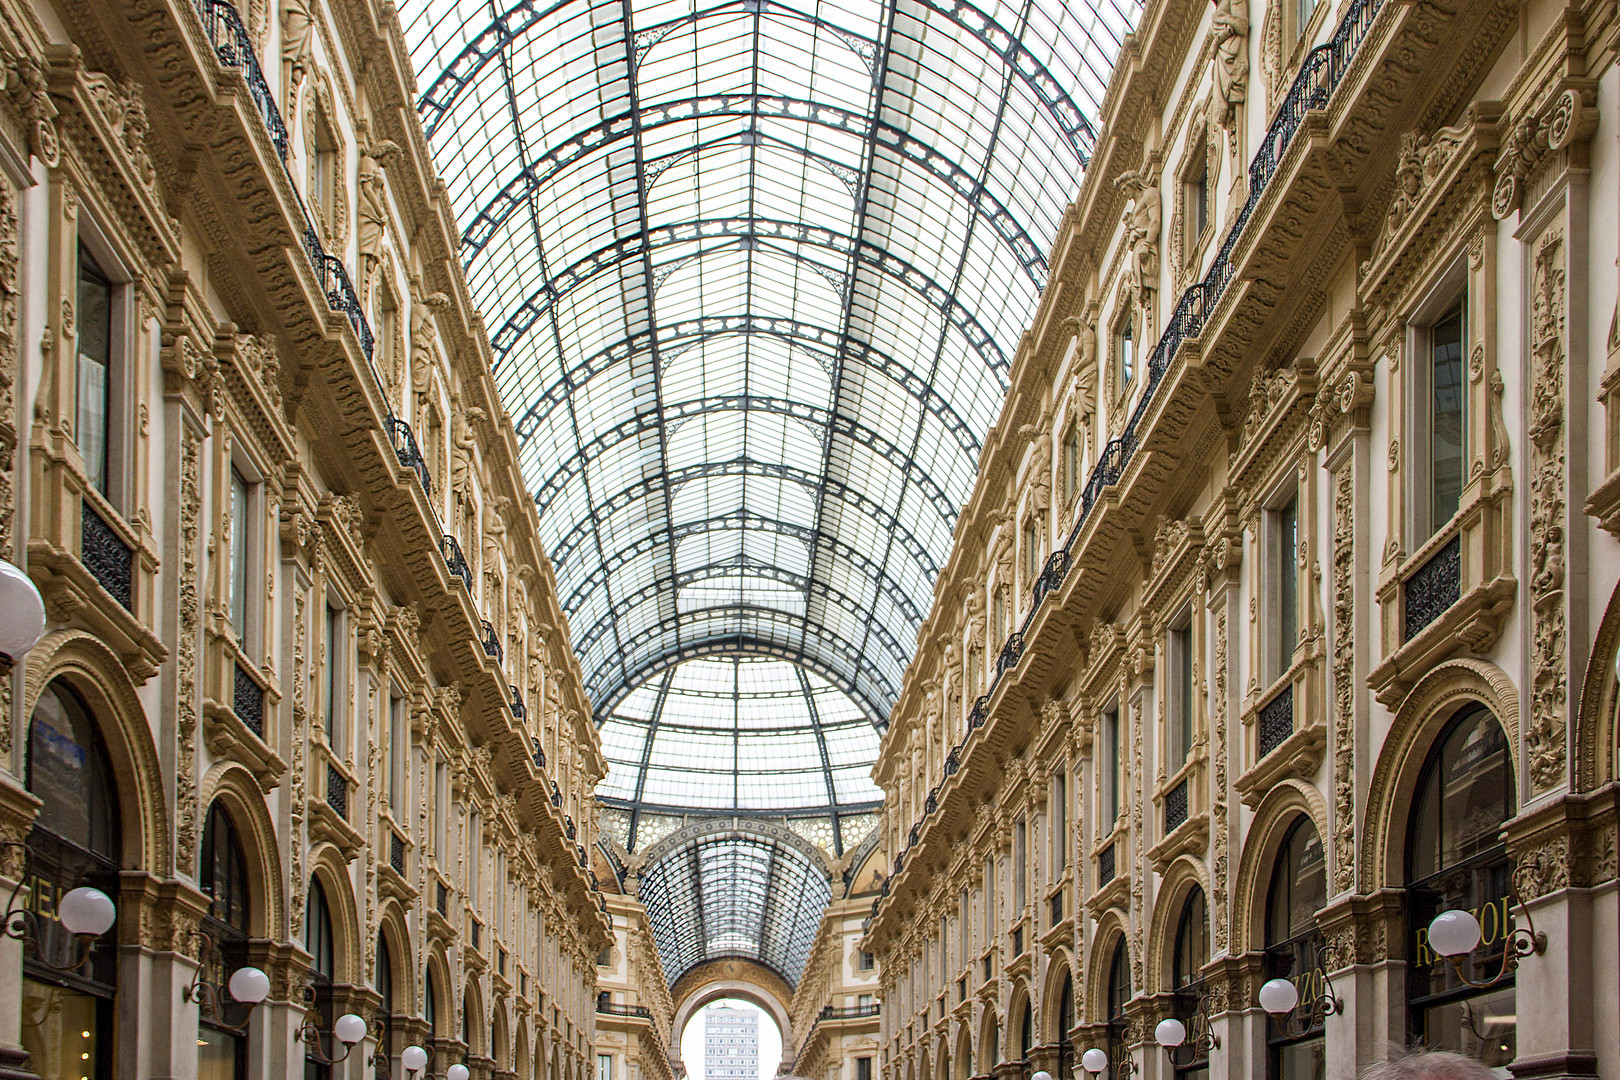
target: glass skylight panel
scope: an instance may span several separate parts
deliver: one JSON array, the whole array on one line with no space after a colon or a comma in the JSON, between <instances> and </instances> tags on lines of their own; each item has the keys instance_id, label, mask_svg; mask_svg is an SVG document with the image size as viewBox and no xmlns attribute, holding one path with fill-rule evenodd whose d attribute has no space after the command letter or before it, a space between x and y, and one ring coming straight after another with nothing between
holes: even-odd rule
<instances>
[{"instance_id":1,"label":"glass skylight panel","mask_svg":"<svg viewBox=\"0 0 1620 1080\"><path fill-rule=\"evenodd\" d=\"M400 13L438 166L464 229L469 288L496 341L496 383L514 420L549 553L615 764L603 792L620 792L628 723L647 727L666 675L708 662L736 688L737 664L729 659L668 665L677 648L753 639L834 673L858 698L814 682L876 748L870 721L886 718L1007 380L1007 367L1037 302L1053 230L1081 181L1093 121L1119 41L1139 16L1135 0L955 0L767 2L754 9L668 0L575 0L544 9L471 0L402 0ZM710 798L699 771L672 779L664 799ZM827 799L818 753L803 779ZM795 674L785 700L811 716ZM736 725L718 698L704 697L712 715ZM642 113L630 116L632 78Z\"/></svg>"}]
</instances>

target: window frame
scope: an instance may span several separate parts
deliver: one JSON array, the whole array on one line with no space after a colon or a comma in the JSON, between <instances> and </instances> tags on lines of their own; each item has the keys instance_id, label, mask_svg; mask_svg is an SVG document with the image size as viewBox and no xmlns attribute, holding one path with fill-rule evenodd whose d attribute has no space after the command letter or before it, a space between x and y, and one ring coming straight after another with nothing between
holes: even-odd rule
<instances>
[{"instance_id":1,"label":"window frame","mask_svg":"<svg viewBox=\"0 0 1620 1080\"><path fill-rule=\"evenodd\" d=\"M1262 561L1263 605L1265 617L1262 621L1262 684L1265 689L1274 686L1290 672L1299 646L1301 583L1298 557L1301 526L1301 501L1305 491L1295 481L1293 469L1267 502L1263 515Z\"/></svg>"},{"instance_id":2,"label":"window frame","mask_svg":"<svg viewBox=\"0 0 1620 1080\"><path fill-rule=\"evenodd\" d=\"M123 517L128 517L132 479L130 446L132 442L134 382L131 372L136 346L136 306L133 300L134 275L100 228L81 208L74 249L73 307L76 333L71 370L73 380L74 442L81 452L86 486ZM82 289L87 256L94 274L105 284L108 293L107 346L101 463L102 482L98 484L83 443L85 423L82 352L86 323Z\"/></svg>"},{"instance_id":3,"label":"window frame","mask_svg":"<svg viewBox=\"0 0 1620 1080\"><path fill-rule=\"evenodd\" d=\"M1410 404L1407 410L1408 446L1406 488L1409 509L1406 516L1416 548L1447 528L1459 516L1469 478L1471 406L1467 369L1471 322L1471 299L1466 262L1460 258L1444 272L1407 319L1408 354L1417 362L1409 364L1408 387ZM1455 310L1460 315L1456 359L1458 411L1457 507L1442 519L1435 517L1435 381L1434 329L1449 318Z\"/></svg>"},{"instance_id":4,"label":"window frame","mask_svg":"<svg viewBox=\"0 0 1620 1080\"><path fill-rule=\"evenodd\" d=\"M1197 645L1191 606L1182 610L1166 631L1167 663L1164 770L1167 777L1175 777L1191 760L1193 746L1197 738L1197 690L1194 677L1197 655Z\"/></svg>"},{"instance_id":5,"label":"window frame","mask_svg":"<svg viewBox=\"0 0 1620 1080\"><path fill-rule=\"evenodd\" d=\"M1134 383L1140 348L1140 334L1137 327L1138 317L1134 301L1128 300L1121 305L1121 311L1115 320L1110 332L1110 373L1114 400L1119 403L1125 399Z\"/></svg>"}]
</instances>

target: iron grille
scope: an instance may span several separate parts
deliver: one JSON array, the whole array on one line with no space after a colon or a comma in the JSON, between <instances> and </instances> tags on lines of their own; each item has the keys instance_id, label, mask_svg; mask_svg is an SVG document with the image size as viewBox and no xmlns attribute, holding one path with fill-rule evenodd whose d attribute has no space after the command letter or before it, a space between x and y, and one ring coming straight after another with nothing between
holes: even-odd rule
<instances>
[{"instance_id":1,"label":"iron grille","mask_svg":"<svg viewBox=\"0 0 1620 1080\"><path fill-rule=\"evenodd\" d=\"M1069 567L1069 555L1067 550L1061 549L1049 556L1034 586L1032 608L1038 608L1048 594L1061 585Z\"/></svg>"},{"instance_id":2,"label":"iron grille","mask_svg":"<svg viewBox=\"0 0 1620 1080\"><path fill-rule=\"evenodd\" d=\"M560 790L556 782L552 780L551 787L551 802L554 807L560 807L562 803L562 798Z\"/></svg>"},{"instance_id":3,"label":"iron grille","mask_svg":"<svg viewBox=\"0 0 1620 1080\"><path fill-rule=\"evenodd\" d=\"M982 726L987 718L989 703L988 694L976 699L969 715L968 728L972 730Z\"/></svg>"},{"instance_id":4,"label":"iron grille","mask_svg":"<svg viewBox=\"0 0 1620 1080\"><path fill-rule=\"evenodd\" d=\"M576 838L577 832L575 823L571 816L565 816L564 822L565 826L565 833L568 839L572 841Z\"/></svg>"},{"instance_id":5,"label":"iron grille","mask_svg":"<svg viewBox=\"0 0 1620 1080\"><path fill-rule=\"evenodd\" d=\"M390 831L390 857L389 862L392 869L403 877L406 872L406 841L398 832Z\"/></svg>"},{"instance_id":6,"label":"iron grille","mask_svg":"<svg viewBox=\"0 0 1620 1080\"><path fill-rule=\"evenodd\" d=\"M1010 668L1015 666L1021 657L1024 646L1022 631L1010 634L999 655L997 663L998 675L1004 673Z\"/></svg>"},{"instance_id":7,"label":"iron grille","mask_svg":"<svg viewBox=\"0 0 1620 1080\"><path fill-rule=\"evenodd\" d=\"M486 656L495 658L499 664L503 658L503 650L493 625L487 620L481 620L483 632L481 640L482 646Z\"/></svg>"},{"instance_id":8,"label":"iron grille","mask_svg":"<svg viewBox=\"0 0 1620 1080\"><path fill-rule=\"evenodd\" d=\"M1188 820L1189 802L1188 781L1184 779L1167 793L1164 799L1164 832L1167 837Z\"/></svg>"},{"instance_id":9,"label":"iron grille","mask_svg":"<svg viewBox=\"0 0 1620 1080\"><path fill-rule=\"evenodd\" d=\"M925 799L925 814L930 815L937 811L938 805L937 788L929 792Z\"/></svg>"},{"instance_id":10,"label":"iron grille","mask_svg":"<svg viewBox=\"0 0 1620 1080\"><path fill-rule=\"evenodd\" d=\"M1098 887L1109 884L1116 876L1116 853L1114 844L1111 844L1099 854L1098 863Z\"/></svg>"},{"instance_id":11,"label":"iron grille","mask_svg":"<svg viewBox=\"0 0 1620 1080\"><path fill-rule=\"evenodd\" d=\"M1289 683L1260 710L1258 719L1259 731L1259 756L1264 757L1283 743L1294 732L1293 715L1293 684Z\"/></svg>"},{"instance_id":12,"label":"iron grille","mask_svg":"<svg viewBox=\"0 0 1620 1080\"><path fill-rule=\"evenodd\" d=\"M389 417L387 423L393 447L399 462L413 471L425 495L432 497L432 481L425 461L409 425L396 417Z\"/></svg>"},{"instance_id":13,"label":"iron grille","mask_svg":"<svg viewBox=\"0 0 1620 1080\"><path fill-rule=\"evenodd\" d=\"M520 692L516 686L509 685L510 699L510 709L514 718L518 720L526 719L526 707Z\"/></svg>"},{"instance_id":14,"label":"iron grille","mask_svg":"<svg viewBox=\"0 0 1620 1080\"><path fill-rule=\"evenodd\" d=\"M348 806L348 797L347 780L339 770L329 762L327 768L326 803L341 818L347 820Z\"/></svg>"},{"instance_id":15,"label":"iron grille","mask_svg":"<svg viewBox=\"0 0 1620 1080\"><path fill-rule=\"evenodd\" d=\"M1053 927L1061 923L1064 917L1064 900L1062 890L1052 896L1050 900L1050 920Z\"/></svg>"},{"instance_id":16,"label":"iron grille","mask_svg":"<svg viewBox=\"0 0 1620 1080\"><path fill-rule=\"evenodd\" d=\"M534 765L538 769L544 769L546 765L546 756L539 738L531 738Z\"/></svg>"},{"instance_id":17,"label":"iron grille","mask_svg":"<svg viewBox=\"0 0 1620 1080\"><path fill-rule=\"evenodd\" d=\"M132 583L133 551L94 508L86 500L83 504L81 531L81 561L97 582L126 610L132 609Z\"/></svg>"},{"instance_id":18,"label":"iron grille","mask_svg":"<svg viewBox=\"0 0 1620 1080\"><path fill-rule=\"evenodd\" d=\"M441 916L448 917L449 897L449 891L442 881L436 882L435 905L438 912Z\"/></svg>"},{"instance_id":19,"label":"iron grille","mask_svg":"<svg viewBox=\"0 0 1620 1080\"><path fill-rule=\"evenodd\" d=\"M471 569L466 562L459 544L453 536L445 535L441 539L441 552L448 570L454 577L458 578L466 589L471 592L473 585Z\"/></svg>"},{"instance_id":20,"label":"iron grille","mask_svg":"<svg viewBox=\"0 0 1620 1080\"><path fill-rule=\"evenodd\" d=\"M1455 536L1442 546L1417 570L1410 575L1404 585L1403 642L1409 641L1438 618L1460 599L1460 536Z\"/></svg>"},{"instance_id":21,"label":"iron grille","mask_svg":"<svg viewBox=\"0 0 1620 1080\"><path fill-rule=\"evenodd\" d=\"M953 748L948 755L945 764L945 774L947 777L955 775L959 768L959 748Z\"/></svg>"},{"instance_id":22,"label":"iron grille","mask_svg":"<svg viewBox=\"0 0 1620 1080\"><path fill-rule=\"evenodd\" d=\"M234 667L233 712L247 728L260 738L264 737L264 713L265 693L254 677L238 662Z\"/></svg>"}]
</instances>

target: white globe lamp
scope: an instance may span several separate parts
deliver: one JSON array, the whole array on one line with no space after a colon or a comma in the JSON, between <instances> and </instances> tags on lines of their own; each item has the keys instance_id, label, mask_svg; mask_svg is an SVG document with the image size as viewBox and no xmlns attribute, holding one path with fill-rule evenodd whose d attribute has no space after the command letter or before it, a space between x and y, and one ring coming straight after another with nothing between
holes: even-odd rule
<instances>
[{"instance_id":1,"label":"white globe lamp","mask_svg":"<svg viewBox=\"0 0 1620 1080\"><path fill-rule=\"evenodd\" d=\"M1264 983L1259 992L1259 1000L1262 1007L1266 1012L1274 1016L1286 1015L1294 1011L1299 1002L1298 990L1290 979L1276 978Z\"/></svg>"},{"instance_id":2,"label":"white globe lamp","mask_svg":"<svg viewBox=\"0 0 1620 1080\"><path fill-rule=\"evenodd\" d=\"M359 1015L351 1013L339 1017L334 1026L333 1032L338 1041L347 1046L351 1046L360 1042L366 1036L367 1026L365 1020Z\"/></svg>"},{"instance_id":3,"label":"white globe lamp","mask_svg":"<svg viewBox=\"0 0 1620 1080\"><path fill-rule=\"evenodd\" d=\"M469 1080L470 1073L466 1066L458 1063L450 1066L446 1073L446 1080Z\"/></svg>"},{"instance_id":4,"label":"white globe lamp","mask_svg":"<svg viewBox=\"0 0 1620 1080\"><path fill-rule=\"evenodd\" d=\"M1091 1048L1084 1052L1081 1059L1082 1068L1095 1075L1103 1073L1108 1067L1110 1061L1105 1051L1098 1048Z\"/></svg>"},{"instance_id":5,"label":"white globe lamp","mask_svg":"<svg viewBox=\"0 0 1620 1080\"><path fill-rule=\"evenodd\" d=\"M418 1072L424 1069L427 1063L428 1057L426 1050L419 1046L413 1045L405 1048L401 1055L401 1064L407 1072Z\"/></svg>"},{"instance_id":6,"label":"white globe lamp","mask_svg":"<svg viewBox=\"0 0 1620 1080\"><path fill-rule=\"evenodd\" d=\"M111 898L99 889L88 887L78 887L64 895L58 905L57 916L62 926L72 934L98 937L106 933L113 925L116 919L116 908Z\"/></svg>"},{"instance_id":7,"label":"white globe lamp","mask_svg":"<svg viewBox=\"0 0 1620 1080\"><path fill-rule=\"evenodd\" d=\"M270 988L270 980L267 974L259 968L249 966L240 968L233 972L228 981L228 990L234 1000L242 1004L252 1006L263 1002L268 996Z\"/></svg>"},{"instance_id":8,"label":"white globe lamp","mask_svg":"<svg viewBox=\"0 0 1620 1080\"><path fill-rule=\"evenodd\" d=\"M1155 1029L1155 1040L1161 1047L1174 1048L1179 1047L1186 1041L1187 1031L1183 1022L1174 1018L1168 1018L1159 1022Z\"/></svg>"},{"instance_id":9,"label":"white globe lamp","mask_svg":"<svg viewBox=\"0 0 1620 1080\"><path fill-rule=\"evenodd\" d=\"M1481 925L1471 912L1455 909L1440 913L1430 923L1428 936L1430 945L1438 954L1448 957L1458 957L1473 951L1481 941Z\"/></svg>"},{"instance_id":10,"label":"white globe lamp","mask_svg":"<svg viewBox=\"0 0 1620 1080\"><path fill-rule=\"evenodd\" d=\"M45 614L42 598L30 578L21 569L7 561L0 559L0 663L9 668L35 645L44 632Z\"/></svg>"}]
</instances>

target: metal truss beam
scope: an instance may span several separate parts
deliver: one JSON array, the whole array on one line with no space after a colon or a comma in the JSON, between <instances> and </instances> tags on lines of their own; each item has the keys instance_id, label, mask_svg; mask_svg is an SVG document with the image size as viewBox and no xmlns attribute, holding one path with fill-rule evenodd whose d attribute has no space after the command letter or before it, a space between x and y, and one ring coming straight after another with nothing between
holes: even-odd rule
<instances>
[{"instance_id":1,"label":"metal truss beam","mask_svg":"<svg viewBox=\"0 0 1620 1080\"><path fill-rule=\"evenodd\" d=\"M724 816L744 819L762 819L778 823L785 818L824 818L836 814L846 817L875 812L881 809L883 804L881 800L858 803L842 803L832 806L796 807L790 811L774 810L727 810ZM691 816L693 812L691 806L678 806L667 804L645 802L640 805L645 812L651 814L667 814L673 816ZM631 801L620 797L597 795L595 800L604 807L627 810L631 809Z\"/></svg>"},{"instance_id":2,"label":"metal truss beam","mask_svg":"<svg viewBox=\"0 0 1620 1080\"><path fill-rule=\"evenodd\" d=\"M897 126L841 107L776 95L740 94L703 96L650 105L641 110L641 130L729 117L802 123L862 136L872 127L882 148L932 176L987 220L1039 290L1049 273L1044 250L1035 243L1009 208L974 175L926 141ZM465 227L462 238L463 263L469 268L510 217L527 207L532 193L549 189L563 172L631 136L626 117L620 114L559 142L506 181ZM827 159L804 146L771 138L769 146L817 161L848 185L858 181L859 167ZM647 162L654 179L675 160L737 139L732 135Z\"/></svg>"},{"instance_id":3,"label":"metal truss beam","mask_svg":"<svg viewBox=\"0 0 1620 1080\"><path fill-rule=\"evenodd\" d=\"M809 545L819 542L822 547L853 565L880 589L890 602L906 616L910 632L922 623L923 613L896 580L886 574L879 564L854 547L831 535L823 534L819 537L808 527L745 511L682 523L673 530L676 544L688 537L705 533L762 532L791 537ZM646 554L652 546L662 542L660 537L644 535L636 538L634 543L605 555L601 564L575 585L563 605L564 611L578 611L587 594L597 588L627 563Z\"/></svg>"},{"instance_id":4,"label":"metal truss beam","mask_svg":"<svg viewBox=\"0 0 1620 1080\"><path fill-rule=\"evenodd\" d=\"M528 295L490 339L497 366L540 318L544 317L561 296L598 275L631 260L649 258L652 251L669 246L717 241L712 247L682 257L688 259L745 246L757 256L768 242L815 247L844 256L858 269L864 267L882 273L920 296L943 316L995 376L1005 392L1010 364L994 337L965 304L923 270L863 238L858 242L850 235L800 222L756 217L733 217L698 220L657 226L605 246L566 267ZM792 249L774 248L779 255L825 269L829 269ZM846 283L846 297L853 292Z\"/></svg>"},{"instance_id":5,"label":"metal truss beam","mask_svg":"<svg viewBox=\"0 0 1620 1080\"><path fill-rule=\"evenodd\" d=\"M848 612L865 625L868 633L875 634L902 670L909 661L909 654L889 628L873 618L873 612L858 599L819 580L769 565L729 561L713 563L677 574L676 587L737 573L776 581L809 593ZM574 649L579 656L588 656L599 638L614 630L619 619L668 588L664 582L653 582L632 593L620 595L596 622L588 627L574 639ZM798 618L793 613L783 611L783 618Z\"/></svg>"},{"instance_id":6,"label":"metal truss beam","mask_svg":"<svg viewBox=\"0 0 1620 1080\"><path fill-rule=\"evenodd\" d=\"M931 0L916 1L940 21L955 23L985 45L1038 99L1083 163L1088 161L1096 138L1090 122L1052 73L1019 39L1002 28L991 16L966 0L944 3ZM430 140L450 112L460 94L479 79L479 72L516 40L536 28L551 25L553 17L569 6L569 0L520 0L473 37L435 79L418 101L418 111ZM810 18L818 25L824 25L859 53L871 69L877 42L824 20ZM674 26L695 19L692 14L636 32L637 64L651 35L667 35ZM696 17L737 13L748 8L732 0L696 13ZM786 8L761 1L753 11L788 12ZM862 51L869 46L873 54Z\"/></svg>"},{"instance_id":7,"label":"metal truss beam","mask_svg":"<svg viewBox=\"0 0 1620 1080\"><path fill-rule=\"evenodd\" d=\"M585 679L598 728L631 691L665 668L688 660L715 655L751 655L787 660L800 665L827 679L858 704L878 731L886 730L889 704L897 689L878 673L866 669L857 656L838 656L844 644L819 633L803 634L801 624L789 619L787 627L799 638L825 648L840 661L836 664L807 649L805 644L790 644L745 631L710 635L662 648L642 658L627 658L624 677L610 678L603 672L591 672ZM670 628L672 620L640 630L632 647L638 647ZM774 609L758 609L764 623L782 622L782 613ZM870 688L862 687L856 673L875 684ZM736 604L722 610L738 612Z\"/></svg>"},{"instance_id":8,"label":"metal truss beam","mask_svg":"<svg viewBox=\"0 0 1620 1080\"><path fill-rule=\"evenodd\" d=\"M891 512L861 491L828 476L776 462L767 462L744 458L735 458L728 461L711 461L648 476L597 503L594 509L599 517L605 519L642 498L663 493L691 480L723 476L764 476L793 482L813 492L821 492L866 514L882 529L896 536L925 574L925 580L933 581L940 569L932 555ZM549 554L555 565L567 565L590 522L579 522L561 537Z\"/></svg>"},{"instance_id":9,"label":"metal truss beam","mask_svg":"<svg viewBox=\"0 0 1620 1080\"><path fill-rule=\"evenodd\" d=\"M656 345L665 354L703 342L729 336L755 336L772 338L832 358L841 344L837 330L795 320L751 314L716 315L659 326L656 336L646 333L630 335L608 346L575 366L531 402L514 424L520 445L526 442L540 422L596 377ZM948 430L965 453L977 458L982 442L948 400L929 382L903 361L862 341L849 341L846 355L890 379L916 400Z\"/></svg>"},{"instance_id":10,"label":"metal truss beam","mask_svg":"<svg viewBox=\"0 0 1620 1080\"><path fill-rule=\"evenodd\" d=\"M664 675L655 706L649 722L638 772L628 828L626 850L634 851L639 822L641 800L644 792L652 749L661 721L663 711L675 670L670 668Z\"/></svg>"},{"instance_id":11,"label":"metal truss beam","mask_svg":"<svg viewBox=\"0 0 1620 1080\"><path fill-rule=\"evenodd\" d=\"M953 526L959 509L928 472L920 468L910 454L880 432L844 414L830 414L828 410L804 402L767 396L738 394L664 403L662 415L643 413L598 432L564 460L532 491L537 505L546 506L561 493L562 489L585 471L592 459L627 441L638 439L649 432L660 430L660 424L726 412L752 412L792 418L867 447L876 452L907 481L916 481L946 526Z\"/></svg>"},{"instance_id":12,"label":"metal truss beam","mask_svg":"<svg viewBox=\"0 0 1620 1080\"><path fill-rule=\"evenodd\" d=\"M835 783L825 738L813 694L803 670L795 668L795 672L805 699L809 718L819 752L823 771L829 806L836 808L838 802ZM844 855L838 810L834 809L830 813L833 828L834 854L840 858Z\"/></svg>"}]
</instances>

